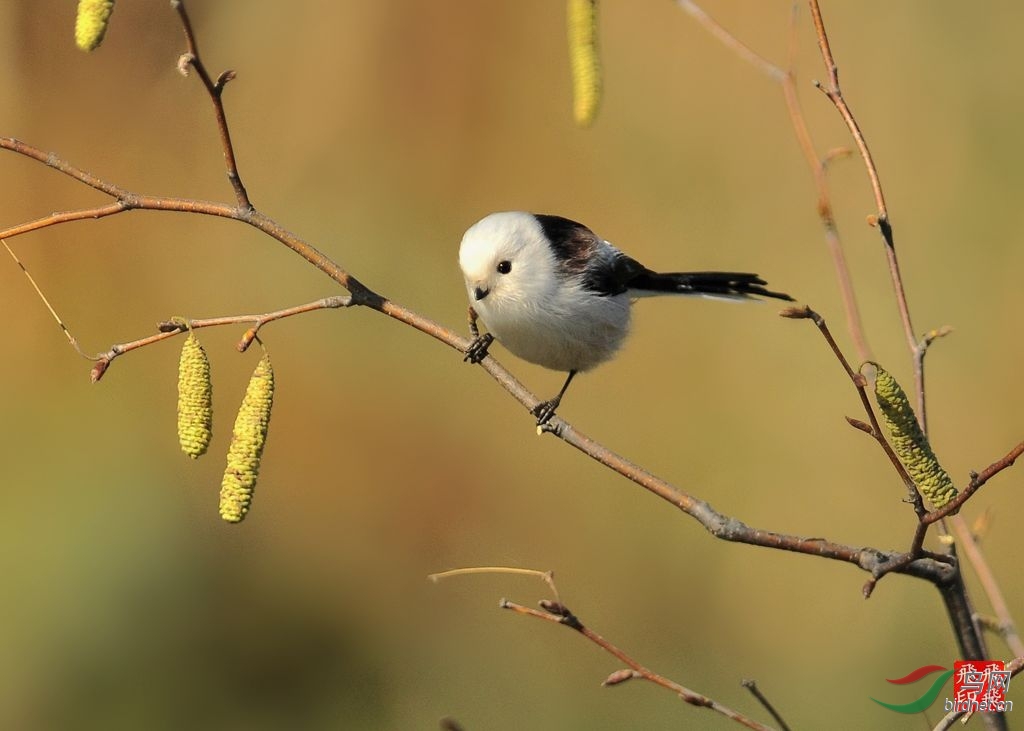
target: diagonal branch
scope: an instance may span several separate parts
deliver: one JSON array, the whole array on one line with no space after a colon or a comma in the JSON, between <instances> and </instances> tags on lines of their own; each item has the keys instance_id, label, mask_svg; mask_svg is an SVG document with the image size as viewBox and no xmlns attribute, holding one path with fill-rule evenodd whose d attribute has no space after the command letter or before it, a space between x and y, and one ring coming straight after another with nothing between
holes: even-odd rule
<instances>
[{"instance_id":1,"label":"diagonal branch","mask_svg":"<svg viewBox=\"0 0 1024 731\"><path fill-rule=\"evenodd\" d=\"M927 418L924 382L924 356L926 351L915 336L904 285L895 248L893 232L877 168L863 133L843 95L839 82L839 73L827 35L818 0L809 0L810 7L819 47L828 76L828 86L815 82L816 87L821 90L838 111L854 140L866 168L877 207L877 214L869 219L870 224L877 226L883 237L887 262L897 301L898 310L908 347L913 357L915 386L917 401L917 416L923 432L927 433Z\"/></svg>"},{"instance_id":2,"label":"diagonal branch","mask_svg":"<svg viewBox=\"0 0 1024 731\"><path fill-rule=\"evenodd\" d=\"M84 209L46 218L0 231L0 238L7 238L61 223L134 210L157 210L218 216L248 224L280 241L348 290L352 295L343 306L364 306L412 327L463 353L472 342L455 332L373 291L316 248L290 232L274 220L253 209L206 201L135 194L99 180L62 161L51 153L44 153L21 142L0 138L0 147L47 163L82 183L118 196L118 201L107 207ZM717 512L708 504L677 488L591 439L560 418L555 417L550 424L550 431L569 444L660 497L697 520L715 537L725 540L813 555L851 563L869 572L875 572L899 555L871 548L859 548L752 528L733 518ZM529 411L541 401L489 355L480 363L490 376ZM902 567L900 572L934 581L942 580L949 567L928 557ZM158 333L128 345L133 349L165 340L176 333ZM120 354L116 346L100 359L109 361ZM94 378L103 375L94 370Z\"/></svg>"},{"instance_id":3,"label":"diagonal branch","mask_svg":"<svg viewBox=\"0 0 1024 731\"><path fill-rule=\"evenodd\" d=\"M892 247L891 231L888 227L888 213L881 184L874 161L863 134L842 93L839 83L838 67L833 56L821 13L818 0L809 0L813 21L817 35L819 48L828 74L828 87L815 83L835 106L842 117L853 137L867 169L878 210L878 224L888 244Z\"/></svg>"},{"instance_id":4,"label":"diagonal branch","mask_svg":"<svg viewBox=\"0 0 1024 731\"><path fill-rule=\"evenodd\" d=\"M714 711L748 728L760 731L772 731L771 728L723 705L711 698L690 689L645 667L599 634L586 626L563 604L546 600L540 602L543 611L531 608L503 599L498 606L518 614L561 625L573 630L623 663L628 669L615 672L604 681L605 686L618 685L631 679L641 679L673 692L683 701L694 706Z\"/></svg>"},{"instance_id":5,"label":"diagonal branch","mask_svg":"<svg viewBox=\"0 0 1024 731\"><path fill-rule=\"evenodd\" d=\"M849 420L852 425L870 435L878 442L903 482L908 494L908 500L914 507L916 513L920 519L928 513L915 483L884 436L865 388L866 384L865 377L853 369L832 335L823 317L808 306L787 308L781 312L781 316L793 319L809 319L816 326L856 389L861 402L870 424Z\"/></svg>"}]
</instances>

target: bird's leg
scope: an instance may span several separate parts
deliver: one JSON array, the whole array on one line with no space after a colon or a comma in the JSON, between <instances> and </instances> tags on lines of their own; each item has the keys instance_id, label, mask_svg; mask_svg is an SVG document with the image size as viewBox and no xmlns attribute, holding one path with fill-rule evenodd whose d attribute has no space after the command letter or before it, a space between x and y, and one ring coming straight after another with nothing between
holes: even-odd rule
<instances>
[{"instance_id":1,"label":"bird's leg","mask_svg":"<svg viewBox=\"0 0 1024 731\"><path fill-rule=\"evenodd\" d=\"M569 372L568 376L557 395L553 398L538 404L531 410L532 414L537 417L537 425L541 426L547 423L554 415L559 404L570 383L576 374L575 370Z\"/></svg>"},{"instance_id":2,"label":"bird's leg","mask_svg":"<svg viewBox=\"0 0 1024 731\"><path fill-rule=\"evenodd\" d=\"M472 307L468 307L468 313L470 332L474 339L466 350L463 360L474 364L481 362L488 354L488 350L494 339L490 333L480 334L477 324L478 315Z\"/></svg>"}]
</instances>

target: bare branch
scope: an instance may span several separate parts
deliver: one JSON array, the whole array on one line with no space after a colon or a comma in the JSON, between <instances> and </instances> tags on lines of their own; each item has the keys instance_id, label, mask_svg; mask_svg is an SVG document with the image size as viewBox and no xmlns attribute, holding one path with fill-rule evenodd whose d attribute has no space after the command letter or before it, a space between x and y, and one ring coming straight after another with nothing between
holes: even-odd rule
<instances>
[{"instance_id":1,"label":"bare branch","mask_svg":"<svg viewBox=\"0 0 1024 731\"><path fill-rule=\"evenodd\" d=\"M350 291L351 297L338 306L365 306L406 324L465 354L471 342L447 328L374 292L320 251L256 210L206 201L133 194L94 178L61 161L58 168L80 182L110 191L131 204L119 205L112 213L138 209L171 211L218 216L243 222L275 238ZM852 563L870 572L889 562L893 555L876 549L850 547L818 539L809 539L750 528L734 518L720 514L703 501L678 489L644 469L609 450L575 429L567 422L556 416L546 428L572 446L657 495L699 521L707 530L720 539L809 554ZM529 411L541 401L489 355L480 364L502 387ZM113 346L106 354L101 354L92 375L95 381L102 375L112 360L124 353L174 336L176 332L163 332L136 341ZM935 581L947 570L935 562L912 562L900 568L901 572ZM60 160L55 155L43 153L22 143L5 146L0 138L0 147L40 160ZM0 232L0 238L34 230L65 221L42 219L33 226L19 226ZM77 211L66 220L81 220L98 209ZM214 318L215 324L237 321L249 316L233 316L228 318ZM858 377L842 359L850 378Z\"/></svg>"},{"instance_id":2,"label":"bare branch","mask_svg":"<svg viewBox=\"0 0 1024 731\"><path fill-rule=\"evenodd\" d=\"M751 49L723 27L692 0L676 0L676 4L699 22L714 36L725 45L746 61L750 63L776 81L782 81L786 74L780 68Z\"/></svg>"},{"instance_id":3,"label":"bare branch","mask_svg":"<svg viewBox=\"0 0 1024 731\"><path fill-rule=\"evenodd\" d=\"M818 191L817 211L824 228L826 245L833 261L846 316L847 327L861 361L872 358L857 304L851 276L836 224L826 175L828 162L833 158L831 154L823 160L816 151L797 95L794 65L796 46L796 4L791 12L788 70L784 71L745 45L691 0L677 0L677 4L694 18L727 47L781 85L787 109L796 139L808 165Z\"/></svg>"},{"instance_id":4,"label":"bare branch","mask_svg":"<svg viewBox=\"0 0 1024 731\"><path fill-rule=\"evenodd\" d=\"M919 519L928 514L920 494L913 480L885 438L866 391L866 378L852 368L833 337L823 317L809 307L790 307L779 314L790 319L809 319L814 323L855 387L870 423L868 430L860 425L864 423L846 418L849 423L874 437L884 451L906 487L908 494L908 500L914 507Z\"/></svg>"},{"instance_id":5,"label":"bare branch","mask_svg":"<svg viewBox=\"0 0 1024 731\"><path fill-rule=\"evenodd\" d=\"M877 214L868 218L869 223L879 229L884 240L886 257L897 301L898 309L908 347L913 357L917 406L916 413L922 429L927 434L927 417L923 365L924 354L919 345L913 326L895 247L892 228L877 168L865 138L840 88L838 68L833 56L819 5L818 0L809 0L812 16L820 50L828 75L828 85L816 84L836 108L854 139L866 168L876 203Z\"/></svg>"},{"instance_id":6,"label":"bare branch","mask_svg":"<svg viewBox=\"0 0 1024 731\"><path fill-rule=\"evenodd\" d=\"M888 213L877 169L863 134L842 94L839 83L838 68L833 56L819 6L818 0L809 0L814 25L817 35L819 48L828 74L828 86L815 83L836 107L850 131L866 166L878 209L878 218L877 222L890 246L892 246L891 232L888 228Z\"/></svg>"},{"instance_id":7,"label":"bare branch","mask_svg":"<svg viewBox=\"0 0 1024 731\"><path fill-rule=\"evenodd\" d=\"M587 627L564 605L558 602L541 601L543 611L530 608L502 599L499 606L504 609L508 609L518 614L532 617L564 626L574 630L591 642L623 663L630 669L628 673L621 671L614 673L605 681L603 685L617 685L629 679L634 678L645 680L676 694L685 702L691 705L712 710L748 728L760 731L771 731L771 728L727 707L708 697L687 688L645 667L600 635Z\"/></svg>"},{"instance_id":8,"label":"bare branch","mask_svg":"<svg viewBox=\"0 0 1024 731\"><path fill-rule=\"evenodd\" d=\"M1017 445L1006 455L987 467L982 473L974 473L967 487L942 508L934 511L923 518L922 523L930 524L948 516L957 513L962 505L990 479L995 475L1013 465L1024 451L1024 441Z\"/></svg>"},{"instance_id":9,"label":"bare branch","mask_svg":"<svg viewBox=\"0 0 1024 731\"><path fill-rule=\"evenodd\" d=\"M246 331L237 349L244 352L255 338L260 328L273 321L323 309L334 309L352 306L351 296L339 295L320 299L312 302L262 314L234 315L203 319L174 320L158 323L158 333L132 341L113 345L105 352L92 357L93 360L100 361L104 364L98 374L94 369L93 382L98 381L116 358L138 349L160 342L195 329L245 323L252 323L252 327Z\"/></svg>"},{"instance_id":10,"label":"bare branch","mask_svg":"<svg viewBox=\"0 0 1024 731\"><path fill-rule=\"evenodd\" d=\"M760 689L755 681L747 679L741 683L761 704L770 714L778 725L781 731L790 731L790 728L768 699Z\"/></svg>"},{"instance_id":11,"label":"bare branch","mask_svg":"<svg viewBox=\"0 0 1024 731\"><path fill-rule=\"evenodd\" d=\"M222 72L216 81L212 80L201 58L196 38L183 0L171 0L172 8L178 13L183 29L188 49L179 62L179 69L183 71L188 65L196 70L211 100L221 141L228 178L234 190L238 205L243 208L250 208L251 204L246 190L239 174L229 128L222 100L223 91L227 83L235 78L235 72L230 70Z\"/></svg>"},{"instance_id":12,"label":"bare branch","mask_svg":"<svg viewBox=\"0 0 1024 731\"><path fill-rule=\"evenodd\" d=\"M64 334L69 343L78 354L87 359L97 360L84 352L77 340L72 334L70 330L28 270L4 239L0 239L0 242L13 260L26 277L36 293Z\"/></svg>"}]
</instances>

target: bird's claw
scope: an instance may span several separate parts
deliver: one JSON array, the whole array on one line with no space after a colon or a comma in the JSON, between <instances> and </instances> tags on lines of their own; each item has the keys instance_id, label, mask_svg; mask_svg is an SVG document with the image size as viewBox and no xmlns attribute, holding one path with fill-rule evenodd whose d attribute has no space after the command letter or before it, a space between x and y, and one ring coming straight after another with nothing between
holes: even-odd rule
<instances>
[{"instance_id":1,"label":"bird's claw","mask_svg":"<svg viewBox=\"0 0 1024 731\"><path fill-rule=\"evenodd\" d=\"M493 335L489 333L485 333L474 338L474 339L466 350L463 360L470 363L475 364L480 363L488 354L488 350L494 339Z\"/></svg>"},{"instance_id":2,"label":"bird's claw","mask_svg":"<svg viewBox=\"0 0 1024 731\"><path fill-rule=\"evenodd\" d=\"M531 414L537 418L537 425L540 427L545 426L554 415L561 399L553 399L539 403L531 409Z\"/></svg>"}]
</instances>

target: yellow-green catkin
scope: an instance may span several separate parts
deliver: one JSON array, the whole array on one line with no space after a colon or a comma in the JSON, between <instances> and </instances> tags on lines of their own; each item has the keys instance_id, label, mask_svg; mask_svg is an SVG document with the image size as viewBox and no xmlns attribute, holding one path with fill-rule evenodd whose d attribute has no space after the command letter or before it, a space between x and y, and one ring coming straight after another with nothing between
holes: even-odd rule
<instances>
[{"instance_id":1,"label":"yellow-green catkin","mask_svg":"<svg viewBox=\"0 0 1024 731\"><path fill-rule=\"evenodd\" d=\"M114 4L114 0L79 0L75 28L75 37L76 45L83 51L92 51L101 44L105 35Z\"/></svg>"},{"instance_id":2,"label":"yellow-green catkin","mask_svg":"<svg viewBox=\"0 0 1024 731\"><path fill-rule=\"evenodd\" d=\"M194 334L190 332L182 348L179 363L178 386L177 423L179 441L182 451L195 460L207 451L212 432L212 387L209 362L205 351Z\"/></svg>"},{"instance_id":3,"label":"yellow-green catkin","mask_svg":"<svg viewBox=\"0 0 1024 731\"><path fill-rule=\"evenodd\" d=\"M601 69L597 41L597 0L567 0L568 40L573 87L573 113L576 124L581 127L588 127L595 119L600 105L602 89Z\"/></svg>"},{"instance_id":4,"label":"yellow-green catkin","mask_svg":"<svg viewBox=\"0 0 1024 731\"><path fill-rule=\"evenodd\" d=\"M918 423L917 419L905 393L893 376L876 364L875 394L886 426L890 434L890 442L896 454L920 491L936 509L941 508L957 496L957 491L950 477L939 463Z\"/></svg>"},{"instance_id":5,"label":"yellow-green catkin","mask_svg":"<svg viewBox=\"0 0 1024 731\"><path fill-rule=\"evenodd\" d=\"M264 355L253 373L234 424L233 437L228 451L227 462L220 493L220 515L226 521L234 523L240 522L248 512L258 475L261 457L266 440L274 393L274 376L269 357Z\"/></svg>"}]
</instances>

